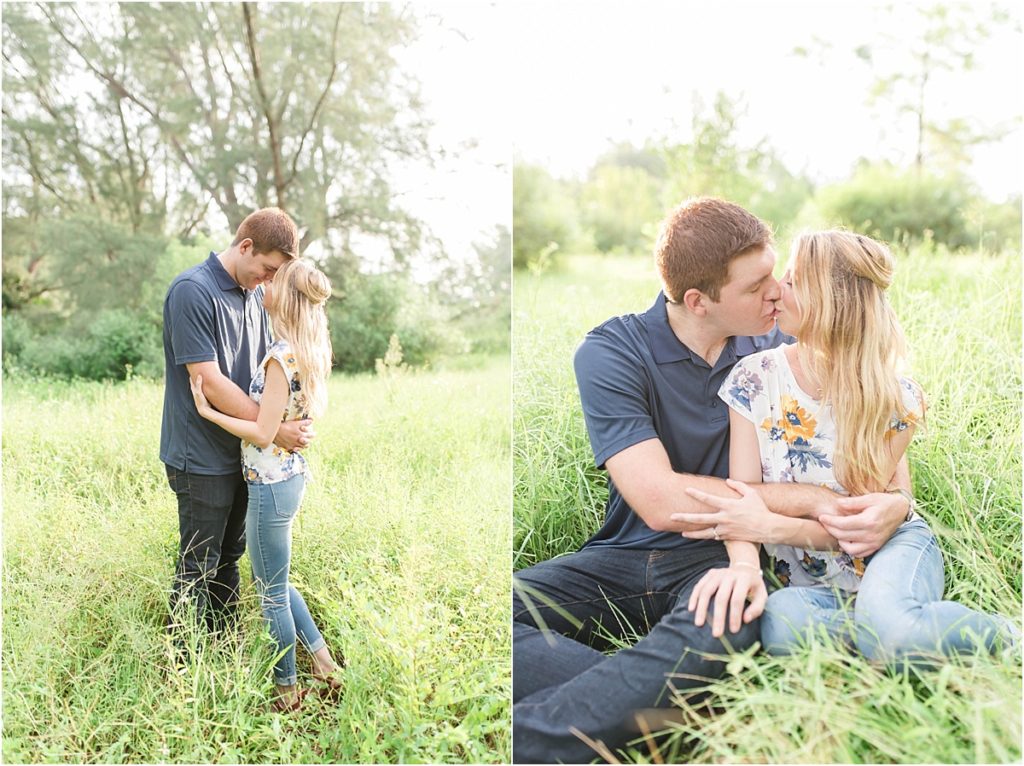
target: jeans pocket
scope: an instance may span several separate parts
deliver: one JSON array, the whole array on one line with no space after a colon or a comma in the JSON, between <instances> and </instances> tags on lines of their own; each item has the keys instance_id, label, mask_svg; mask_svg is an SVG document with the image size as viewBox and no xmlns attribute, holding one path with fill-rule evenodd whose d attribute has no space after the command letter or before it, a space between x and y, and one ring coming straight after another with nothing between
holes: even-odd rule
<instances>
[{"instance_id":1,"label":"jeans pocket","mask_svg":"<svg viewBox=\"0 0 1024 766\"><path fill-rule=\"evenodd\" d=\"M180 481L184 474L170 467L166 467L166 473L169 486L172 491L177 494L181 491L180 486Z\"/></svg>"},{"instance_id":2,"label":"jeans pocket","mask_svg":"<svg viewBox=\"0 0 1024 766\"><path fill-rule=\"evenodd\" d=\"M303 488L300 477L295 477L282 482L276 482L265 486L269 489L276 517L283 519L291 519L296 515L302 498ZM296 479L300 479L297 483Z\"/></svg>"}]
</instances>

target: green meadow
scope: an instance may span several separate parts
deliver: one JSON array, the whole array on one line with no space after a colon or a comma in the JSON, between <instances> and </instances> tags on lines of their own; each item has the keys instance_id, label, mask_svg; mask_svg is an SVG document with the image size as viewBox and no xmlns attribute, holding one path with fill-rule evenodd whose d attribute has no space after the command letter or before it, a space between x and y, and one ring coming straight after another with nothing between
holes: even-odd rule
<instances>
[{"instance_id":1,"label":"green meadow","mask_svg":"<svg viewBox=\"0 0 1024 766\"><path fill-rule=\"evenodd\" d=\"M919 508L939 537L946 565L946 596L975 608L1021 616L1021 277L1019 256L949 255L929 251L898 252L897 280L890 293L912 349L912 374L926 390L929 403L926 426L911 445L909 456ZM642 738L618 757L630 762L761 763L1006 763L1021 759L1021 656L961 657L932 670L888 671L822 643L789 658L772 658L753 652L733 657L726 677L710 686L711 700L701 707L679 698L676 719L662 738ZM599 527L607 494L604 474L594 468L572 369L573 352L588 330L613 315L647 310L658 291L657 277L651 258L569 256L548 273L517 273L515 281L513 379L514 567L518 569L577 549Z\"/></svg>"},{"instance_id":2,"label":"green meadow","mask_svg":"<svg viewBox=\"0 0 1024 766\"><path fill-rule=\"evenodd\" d=\"M4 380L3 489L3 762L327 763L506 762L510 759L510 675L509 362L494 356L471 368L331 379L329 413L316 424L317 440L307 453L314 474L294 529L292 576L332 649L346 660L344 697L334 702L311 695L297 714L271 713L273 654L243 557L243 615L237 630L216 639L192 636L189 667L181 674L170 671L170 648L163 626L177 548L177 507L158 457L162 384L138 379L121 384ZM305 655L299 649L300 684L311 681Z\"/></svg>"}]
</instances>

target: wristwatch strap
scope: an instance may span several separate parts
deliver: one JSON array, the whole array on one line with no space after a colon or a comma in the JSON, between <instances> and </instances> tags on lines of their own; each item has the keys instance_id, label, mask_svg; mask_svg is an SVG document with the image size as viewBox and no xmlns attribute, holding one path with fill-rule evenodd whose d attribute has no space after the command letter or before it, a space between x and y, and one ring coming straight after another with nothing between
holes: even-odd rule
<instances>
[{"instance_id":1,"label":"wristwatch strap","mask_svg":"<svg viewBox=\"0 0 1024 766\"><path fill-rule=\"evenodd\" d=\"M908 502L908 510L904 522L910 521L913 518L916 506L916 501L913 495L905 489L901 488L886 490L890 494L901 494Z\"/></svg>"}]
</instances>

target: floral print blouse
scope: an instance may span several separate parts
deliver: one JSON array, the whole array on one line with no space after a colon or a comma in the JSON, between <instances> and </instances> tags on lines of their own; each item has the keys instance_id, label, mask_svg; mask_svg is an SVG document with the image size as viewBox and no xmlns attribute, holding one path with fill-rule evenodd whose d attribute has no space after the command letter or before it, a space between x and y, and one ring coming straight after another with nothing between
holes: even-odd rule
<instances>
[{"instance_id":1,"label":"floral print blouse","mask_svg":"<svg viewBox=\"0 0 1024 766\"><path fill-rule=\"evenodd\" d=\"M264 449L242 439L242 468L246 482L266 484L276 483L307 472L306 462L300 453L287 451L274 444ZM276 359L281 365L290 384L289 400L281 417L281 421L306 418L309 413L305 395L301 388L296 361L287 341L280 338L272 344L250 384L249 395L257 404L261 401L265 385L267 365L271 359Z\"/></svg>"},{"instance_id":2,"label":"floral print blouse","mask_svg":"<svg viewBox=\"0 0 1024 766\"><path fill-rule=\"evenodd\" d=\"M762 482L791 482L821 485L845 495L846 491L836 480L833 464L836 433L830 406L812 398L798 386L785 354L785 346L750 355L737 363L719 391L719 397L742 416L754 423L761 457ZM773 560L774 574L783 586L829 586L851 593L858 590L865 564L861 558L853 558L841 551L813 551L786 545L765 545ZM889 429L893 433L904 430L921 418L924 410L923 394L918 386L907 377L899 380L904 412L893 416Z\"/></svg>"}]
</instances>

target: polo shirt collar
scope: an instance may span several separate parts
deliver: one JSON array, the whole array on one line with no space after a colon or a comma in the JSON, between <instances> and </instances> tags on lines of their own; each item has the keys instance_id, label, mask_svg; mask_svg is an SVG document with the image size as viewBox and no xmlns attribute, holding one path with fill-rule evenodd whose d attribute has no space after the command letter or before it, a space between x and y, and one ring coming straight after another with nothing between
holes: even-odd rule
<instances>
[{"instance_id":1,"label":"polo shirt collar","mask_svg":"<svg viewBox=\"0 0 1024 766\"><path fill-rule=\"evenodd\" d=\"M688 359L697 364L707 367L707 363L679 340L669 325L667 313L667 298L662 290L653 304L644 315L646 325L648 329L650 346L656 363L663 364L678 362ZM734 336L728 339L714 366L715 370L726 364L731 365L739 359L760 350L752 337Z\"/></svg>"},{"instance_id":2,"label":"polo shirt collar","mask_svg":"<svg viewBox=\"0 0 1024 766\"><path fill-rule=\"evenodd\" d=\"M644 315L646 325L648 330L650 346L656 363L661 364L667 364L689 359L695 362L699 359L688 347L679 340L669 325L667 313L667 300L664 292L660 291L653 305Z\"/></svg>"},{"instance_id":3,"label":"polo shirt collar","mask_svg":"<svg viewBox=\"0 0 1024 766\"><path fill-rule=\"evenodd\" d=\"M217 257L216 252L211 252L208 258L207 263L218 285L222 290L227 291L237 289L242 290L241 286L230 276Z\"/></svg>"}]
</instances>

